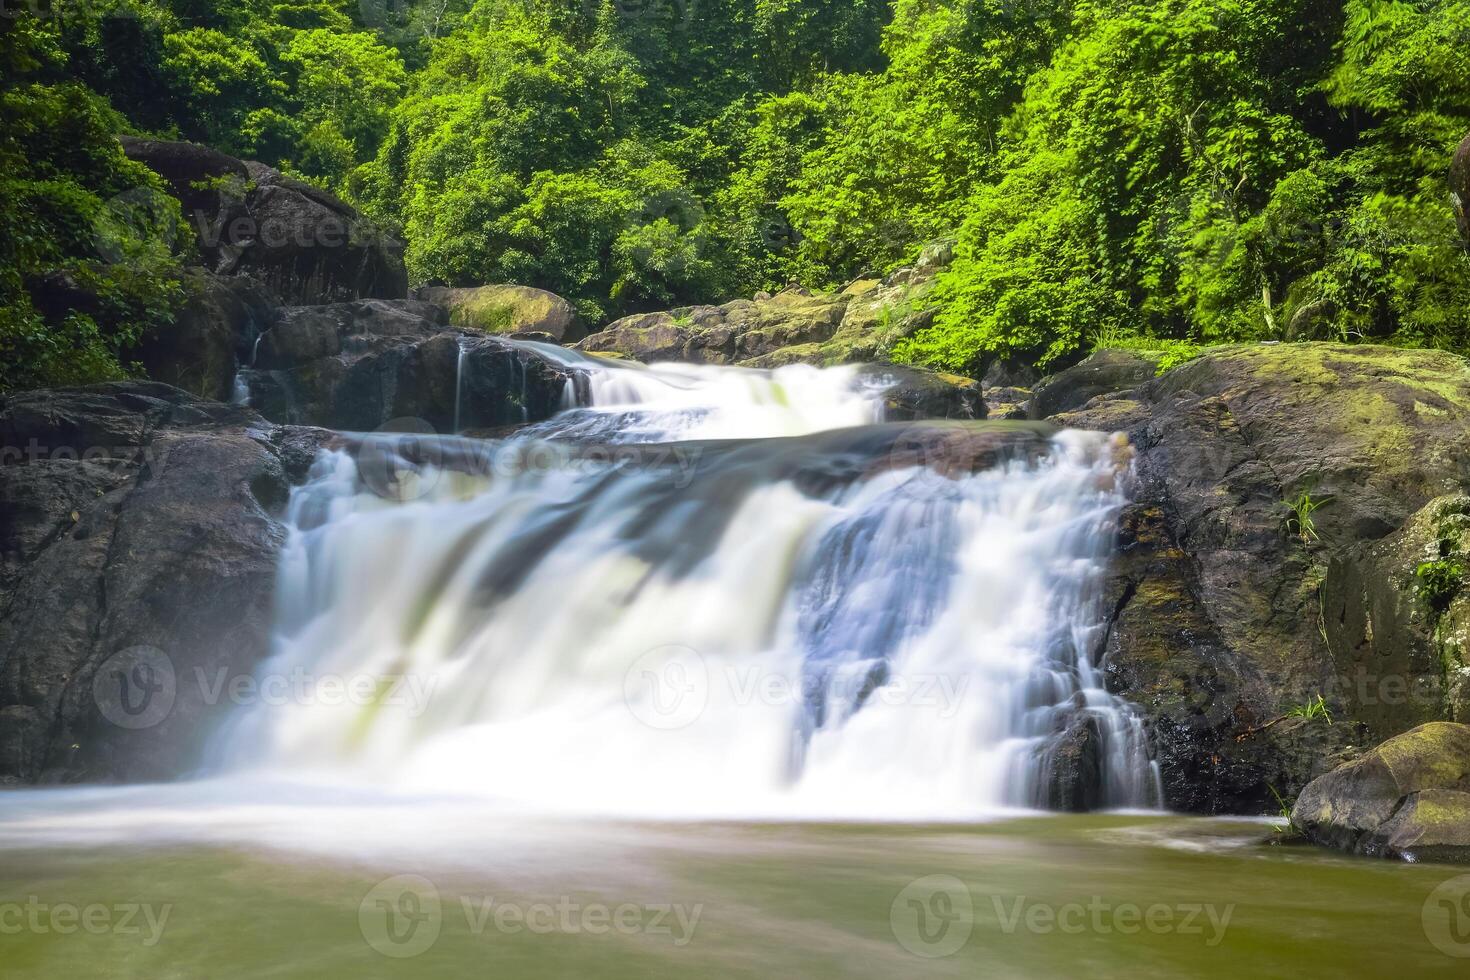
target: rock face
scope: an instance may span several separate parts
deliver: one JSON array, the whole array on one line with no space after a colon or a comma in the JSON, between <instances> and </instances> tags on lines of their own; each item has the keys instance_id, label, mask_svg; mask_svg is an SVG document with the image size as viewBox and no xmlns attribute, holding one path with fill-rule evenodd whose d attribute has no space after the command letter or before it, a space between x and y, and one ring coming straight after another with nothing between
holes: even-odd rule
<instances>
[{"instance_id":1,"label":"rock face","mask_svg":"<svg viewBox=\"0 0 1470 980\"><path fill-rule=\"evenodd\" d=\"M286 500L289 470L307 460L315 434L274 429L250 411L200 400L165 384L130 382L15 394L0 400L0 439L7 455L0 472L0 646L0 781L144 780L175 776L195 763L208 728L232 705L214 687L222 670L229 677L248 673L266 653L276 562L284 531L271 514Z\"/></svg>"},{"instance_id":2,"label":"rock face","mask_svg":"<svg viewBox=\"0 0 1470 980\"><path fill-rule=\"evenodd\" d=\"M299 304L326 303L363 298L402 298L408 291L401 244L331 194L285 176L263 164L241 161L196 144L122 137L124 153L163 176L182 205L207 269L221 275L249 275L273 289L285 302Z\"/></svg>"},{"instance_id":3,"label":"rock face","mask_svg":"<svg viewBox=\"0 0 1470 980\"><path fill-rule=\"evenodd\" d=\"M1081 408L1094 398L1136 389L1152 380L1157 375L1158 357L1133 351L1105 350L1093 354L1078 364L1046 379L1033 392L1028 407L1031 419L1042 419Z\"/></svg>"},{"instance_id":4,"label":"rock face","mask_svg":"<svg viewBox=\"0 0 1470 980\"><path fill-rule=\"evenodd\" d=\"M443 309L428 302L367 300L352 303L283 308L262 335L252 368L244 374L252 403L271 421L317 425L345 431L372 431L393 420L412 420L417 431L447 432L542 420L557 412L573 375L566 369L527 349L494 338L448 330Z\"/></svg>"},{"instance_id":5,"label":"rock face","mask_svg":"<svg viewBox=\"0 0 1470 980\"><path fill-rule=\"evenodd\" d=\"M1302 793L1292 812L1292 824L1315 843L1360 854L1416 860L1470 862L1470 726L1441 722L1427 724L1385 742L1358 759L1314 780Z\"/></svg>"},{"instance_id":6,"label":"rock face","mask_svg":"<svg viewBox=\"0 0 1470 980\"><path fill-rule=\"evenodd\" d=\"M1453 159L1450 175L1450 186L1453 205L1461 233L1470 248L1470 135L1460 145Z\"/></svg>"},{"instance_id":7,"label":"rock face","mask_svg":"<svg viewBox=\"0 0 1470 980\"><path fill-rule=\"evenodd\" d=\"M176 386L206 399L228 401L231 397L238 364L249 355L251 344L273 312L274 299L265 287L249 278L224 277L196 269L189 271L184 280L186 299L171 325L146 334L124 360L138 360L152 379Z\"/></svg>"},{"instance_id":8,"label":"rock face","mask_svg":"<svg viewBox=\"0 0 1470 980\"><path fill-rule=\"evenodd\" d=\"M544 334L550 342L570 344L582 339L585 333L575 309L567 300L548 291L520 285L488 285L468 288L425 287L416 291L417 298L445 308L450 324L481 332L512 335Z\"/></svg>"},{"instance_id":9,"label":"rock face","mask_svg":"<svg viewBox=\"0 0 1470 980\"><path fill-rule=\"evenodd\" d=\"M1322 590L1324 623L1337 677L1344 678L1355 699L1355 714L1376 733L1394 733L1436 719L1470 722L1470 533L1470 497L1462 494L1436 498L1391 535L1332 556Z\"/></svg>"},{"instance_id":10,"label":"rock face","mask_svg":"<svg viewBox=\"0 0 1470 980\"><path fill-rule=\"evenodd\" d=\"M1348 610L1367 586L1348 576L1347 565L1384 561L1369 551L1436 498L1470 486L1470 364L1450 353L1325 344L1221 348L1128 392L1094 396L1082 410L1053 416L1055 424L1126 431L1137 451L1137 509L1125 516L1121 552L1110 588L1112 622L1100 655L1112 689L1139 704L1150 724L1170 806L1198 811L1261 812L1274 808L1272 788L1287 797L1355 748L1400 733L1425 716L1372 703L1441 671L1421 652L1398 660L1404 676L1376 662L1363 692L1355 665L1386 659L1384 641L1363 649L1364 631ZM1320 695L1337 723L1284 716ZM1320 504L1304 532L1288 502Z\"/></svg>"}]
</instances>

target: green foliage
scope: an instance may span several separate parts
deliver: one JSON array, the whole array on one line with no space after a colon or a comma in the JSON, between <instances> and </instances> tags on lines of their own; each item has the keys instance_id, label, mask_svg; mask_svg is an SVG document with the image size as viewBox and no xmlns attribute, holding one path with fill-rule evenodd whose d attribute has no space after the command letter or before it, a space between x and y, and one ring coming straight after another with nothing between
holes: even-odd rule
<instances>
[{"instance_id":1,"label":"green foliage","mask_svg":"<svg viewBox=\"0 0 1470 980\"><path fill-rule=\"evenodd\" d=\"M955 260L935 284L933 323L899 345L896 358L972 373L997 356L1051 366L1108 345L1160 352L1163 372L1213 343L1267 340L1364 340L1470 350L1470 255L1459 241L1443 181L1452 150L1470 126L1470 0L1059 0L659 0L645 4L531 0L53 0L54 17L5 17L0 60L19 135L69 99L63 141L12 139L0 288L8 348L49 367L11 371L13 377L58 378L62 350L76 349L79 377L119 371L124 334L167 313L173 245L164 227L139 232L125 262L103 263L85 241L106 200L149 179L124 167L107 138L120 130L199 140L327 186L405 237L412 280L460 285L515 281L561 292L594 324L625 312L709 302L797 281L820 288L910 262L924 242L955 236ZM106 300L38 304L36 283L96 281Z\"/></svg>"},{"instance_id":2,"label":"green foliage","mask_svg":"<svg viewBox=\"0 0 1470 980\"><path fill-rule=\"evenodd\" d=\"M1424 562L1418 565L1415 572L1418 595L1435 615L1441 614L1447 609L1466 581L1466 568L1457 558L1449 557Z\"/></svg>"},{"instance_id":3,"label":"green foliage","mask_svg":"<svg viewBox=\"0 0 1470 980\"><path fill-rule=\"evenodd\" d=\"M1293 707L1287 711L1286 717L1313 720L1321 719L1326 721L1330 726L1333 722L1331 712L1327 705L1323 696L1319 694L1314 699L1310 699L1302 704Z\"/></svg>"},{"instance_id":4,"label":"green foliage","mask_svg":"<svg viewBox=\"0 0 1470 980\"><path fill-rule=\"evenodd\" d=\"M1297 537L1306 545L1318 540L1313 513L1318 509L1328 503L1330 499L1314 498L1309 490L1303 490L1283 503L1289 512L1285 522L1288 533Z\"/></svg>"},{"instance_id":5,"label":"green foliage","mask_svg":"<svg viewBox=\"0 0 1470 980\"><path fill-rule=\"evenodd\" d=\"M0 89L0 188L0 339L0 390L123 377L122 353L149 327L166 321L180 297L177 255L180 248L180 209L151 172L125 158L113 135L119 120L104 103L82 85L57 78L57 43L42 24L23 16L8 23L1 60L12 69Z\"/></svg>"}]
</instances>

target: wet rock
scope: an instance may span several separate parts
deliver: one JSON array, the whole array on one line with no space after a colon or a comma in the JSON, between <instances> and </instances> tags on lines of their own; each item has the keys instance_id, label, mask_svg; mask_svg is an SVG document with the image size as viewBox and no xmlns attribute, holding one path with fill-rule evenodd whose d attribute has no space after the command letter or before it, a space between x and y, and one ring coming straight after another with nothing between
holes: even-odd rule
<instances>
[{"instance_id":1,"label":"wet rock","mask_svg":"<svg viewBox=\"0 0 1470 980\"><path fill-rule=\"evenodd\" d=\"M1096 721L1083 711L1073 715L1066 730L1049 742L1039 761L1039 770L1046 776L1032 805L1045 810L1068 812L1090 812L1102 806L1103 765L1100 753L1102 738Z\"/></svg>"},{"instance_id":2,"label":"wet rock","mask_svg":"<svg viewBox=\"0 0 1470 980\"><path fill-rule=\"evenodd\" d=\"M875 384L890 385L885 393L884 421L910 421L924 419L983 419L987 417L986 406L978 383L968 378L891 365L873 365L863 369L863 375Z\"/></svg>"},{"instance_id":3,"label":"wet rock","mask_svg":"<svg viewBox=\"0 0 1470 980\"><path fill-rule=\"evenodd\" d=\"M1470 726L1435 721L1388 740L1360 758L1314 780L1303 792L1292 810L1292 823L1313 842L1353 853L1418 861L1470 862Z\"/></svg>"},{"instance_id":4,"label":"wet rock","mask_svg":"<svg viewBox=\"0 0 1470 980\"><path fill-rule=\"evenodd\" d=\"M427 302L407 300L368 300L349 303L284 308L277 310L261 337L253 367L265 370L296 367L321 358L335 356L353 348L370 346L374 340L404 338L426 338L444 331L446 318L443 309Z\"/></svg>"},{"instance_id":5,"label":"wet rock","mask_svg":"<svg viewBox=\"0 0 1470 980\"><path fill-rule=\"evenodd\" d=\"M249 373L250 400L268 419L365 433L394 420L412 419L435 432L489 428L548 419L559 411L573 373L532 351L488 336L461 335L415 315L351 320L352 310L316 310L285 321L289 336L268 346L272 330L262 340L263 368ZM392 330L383 335L357 331L365 326Z\"/></svg>"},{"instance_id":6,"label":"wet rock","mask_svg":"<svg viewBox=\"0 0 1470 980\"><path fill-rule=\"evenodd\" d=\"M274 298L265 287L248 278L223 277L194 268L184 275L185 302L175 315L172 323L146 333L124 359L140 362L150 378L170 384L209 400L229 401L238 366L273 311Z\"/></svg>"},{"instance_id":7,"label":"wet rock","mask_svg":"<svg viewBox=\"0 0 1470 980\"><path fill-rule=\"evenodd\" d=\"M1043 419L1080 408L1096 397L1133 390L1153 380L1157 373L1159 357L1141 351L1103 350L1093 354L1078 364L1049 377L1036 386L1028 410L1033 419Z\"/></svg>"},{"instance_id":8,"label":"wet rock","mask_svg":"<svg viewBox=\"0 0 1470 980\"><path fill-rule=\"evenodd\" d=\"M280 447L284 435L247 410L200 400L176 388L151 382L122 382L81 388L19 393L0 399L0 438L7 454L0 468L0 509L8 516L0 536L0 779L25 781L146 780L180 775L198 762L205 735L232 705L209 693L220 676L247 674L266 655L277 554L285 533L273 516L289 490Z\"/></svg>"}]
</instances>

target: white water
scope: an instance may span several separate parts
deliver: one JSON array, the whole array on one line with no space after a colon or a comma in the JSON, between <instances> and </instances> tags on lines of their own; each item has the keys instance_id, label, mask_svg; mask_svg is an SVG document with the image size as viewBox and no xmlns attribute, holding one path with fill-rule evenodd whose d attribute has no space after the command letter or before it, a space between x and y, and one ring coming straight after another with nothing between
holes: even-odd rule
<instances>
[{"instance_id":1,"label":"white water","mask_svg":"<svg viewBox=\"0 0 1470 980\"><path fill-rule=\"evenodd\" d=\"M1129 708L1104 692L1091 656L1101 628L1098 589L1125 489L1126 467L1105 435L1066 432L998 467L976 472L948 446L919 466L882 416L881 386L854 369L784 368L774 372L676 365L617 367L551 348L588 378L592 406L571 409L509 442L375 436L357 450L325 452L290 502L291 536L282 558L276 651L260 679L288 679L297 696L248 710L219 739L219 766L274 778L325 780L400 791L479 795L540 810L675 816L971 817L999 806L1043 804L1047 749L1069 721L1090 720L1102 746L1100 804L1145 807L1159 800L1140 725ZM362 697L327 697L329 691L357 684Z\"/></svg>"}]
</instances>

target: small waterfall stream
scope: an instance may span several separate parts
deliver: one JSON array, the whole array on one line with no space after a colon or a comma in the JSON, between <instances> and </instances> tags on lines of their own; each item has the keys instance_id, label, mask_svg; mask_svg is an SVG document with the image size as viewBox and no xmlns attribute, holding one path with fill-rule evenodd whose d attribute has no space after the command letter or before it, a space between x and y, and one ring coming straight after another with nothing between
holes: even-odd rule
<instances>
[{"instance_id":1,"label":"small waterfall stream","mask_svg":"<svg viewBox=\"0 0 1470 980\"><path fill-rule=\"evenodd\" d=\"M566 411L505 441L378 434L322 454L289 503L290 537L282 559L275 653L263 672L377 685L367 704L319 700L247 709L219 740L222 765L290 774L313 773L423 791L482 794L539 808L659 815L953 818L1007 805L1049 806L1081 796L1102 807L1148 807L1160 801L1142 727L1132 708L1105 692L1093 656L1104 627L1099 590L1125 493L1126 465L1108 436L998 423L882 424L883 385L853 368L788 367L772 372L684 365L620 366L544 345L528 345L584 374L581 399L569 383ZM1069 775L1062 748L1080 743L1088 776Z\"/></svg>"}]
</instances>

